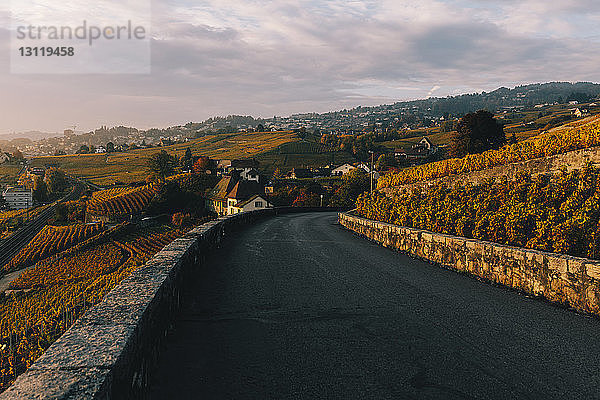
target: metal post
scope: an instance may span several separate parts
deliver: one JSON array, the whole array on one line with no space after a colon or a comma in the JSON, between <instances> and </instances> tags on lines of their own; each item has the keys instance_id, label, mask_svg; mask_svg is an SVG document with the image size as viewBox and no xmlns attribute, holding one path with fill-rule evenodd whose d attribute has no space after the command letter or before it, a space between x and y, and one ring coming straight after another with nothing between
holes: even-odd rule
<instances>
[{"instance_id":1,"label":"metal post","mask_svg":"<svg viewBox=\"0 0 600 400\"><path fill-rule=\"evenodd\" d=\"M370 191L372 194L373 190L373 161L374 153L373 151L369 151L371 154L371 159L370 176Z\"/></svg>"}]
</instances>

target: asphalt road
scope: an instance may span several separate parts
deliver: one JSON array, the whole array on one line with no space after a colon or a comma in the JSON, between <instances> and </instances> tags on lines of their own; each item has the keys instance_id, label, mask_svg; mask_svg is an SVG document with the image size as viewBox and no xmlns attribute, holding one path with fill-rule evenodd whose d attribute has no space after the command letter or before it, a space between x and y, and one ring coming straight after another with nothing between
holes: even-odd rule
<instances>
[{"instance_id":1,"label":"asphalt road","mask_svg":"<svg viewBox=\"0 0 600 400\"><path fill-rule=\"evenodd\" d=\"M278 216L234 234L189 283L184 299L184 309L177 317L159 361L159 369L152 377L151 399L564 399L600 399L600 320L587 317L410 258L373 244L346 231L338 225L334 213Z\"/></svg>"}]
</instances>

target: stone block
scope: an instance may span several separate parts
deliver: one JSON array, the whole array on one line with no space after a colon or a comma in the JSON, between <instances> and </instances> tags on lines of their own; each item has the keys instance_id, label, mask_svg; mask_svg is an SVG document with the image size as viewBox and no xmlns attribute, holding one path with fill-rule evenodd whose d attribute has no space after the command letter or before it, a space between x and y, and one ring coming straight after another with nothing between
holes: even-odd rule
<instances>
[{"instance_id":1,"label":"stone block","mask_svg":"<svg viewBox=\"0 0 600 400\"><path fill-rule=\"evenodd\" d=\"M31 369L19 377L17 381L4 392L0 396L0 400L81 400L88 400L100 398L104 398L108 391L111 379L111 371L106 369L92 368L83 368L85 369L67 370L37 370Z\"/></svg>"},{"instance_id":2,"label":"stone block","mask_svg":"<svg viewBox=\"0 0 600 400\"><path fill-rule=\"evenodd\" d=\"M115 324L111 325L88 325L78 321L45 352L29 369L34 370L48 370L94 368L113 368L123 355L126 348L129 344L137 329L136 325Z\"/></svg>"},{"instance_id":3,"label":"stone block","mask_svg":"<svg viewBox=\"0 0 600 400\"><path fill-rule=\"evenodd\" d=\"M566 274L568 271L568 263L567 258L559 255L551 255L547 257L547 266L550 271L555 271L561 274Z\"/></svg>"},{"instance_id":4,"label":"stone block","mask_svg":"<svg viewBox=\"0 0 600 400\"><path fill-rule=\"evenodd\" d=\"M585 264L584 262L586 274L591 278L600 280L600 263L596 262L586 262Z\"/></svg>"}]
</instances>

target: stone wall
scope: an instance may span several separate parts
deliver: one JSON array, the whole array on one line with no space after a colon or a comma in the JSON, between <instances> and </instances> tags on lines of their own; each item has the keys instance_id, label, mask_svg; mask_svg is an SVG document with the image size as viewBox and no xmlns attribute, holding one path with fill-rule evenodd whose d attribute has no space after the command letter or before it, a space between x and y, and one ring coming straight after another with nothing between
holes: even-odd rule
<instances>
[{"instance_id":1,"label":"stone wall","mask_svg":"<svg viewBox=\"0 0 600 400\"><path fill-rule=\"evenodd\" d=\"M339 221L341 225L384 246L398 250L421 259L455 270L463 272L537 296L541 296L553 302L563 304L587 313L600 314L600 262L593 260L495 244L494 243L418 230L366 219L345 213L339 213Z\"/></svg>"},{"instance_id":2,"label":"stone wall","mask_svg":"<svg viewBox=\"0 0 600 400\"><path fill-rule=\"evenodd\" d=\"M600 147L589 148L543 158L534 159L506 165L500 165L486 170L448 176L422 182L385 188L380 190L389 195L409 190L413 188L425 189L439 183L445 183L451 186L457 183L463 184L470 183L477 184L488 178L499 178L503 177L514 178L518 172L526 172L534 175L554 173L558 172L562 167L566 167L569 172L575 169L581 169L588 161L597 166L600 165Z\"/></svg>"},{"instance_id":3,"label":"stone wall","mask_svg":"<svg viewBox=\"0 0 600 400\"><path fill-rule=\"evenodd\" d=\"M228 232L263 218L283 213L315 211L339 211L331 209L281 208L255 211L222 218L205 224L195 229L168 245L148 262L125 279L98 304L88 311L0 396L0 400L49 399L132 399L145 397L149 373L156 363L162 339L166 334L172 317L179 307L181 290L186 276L201 266L206 254L221 242Z\"/></svg>"}]
</instances>

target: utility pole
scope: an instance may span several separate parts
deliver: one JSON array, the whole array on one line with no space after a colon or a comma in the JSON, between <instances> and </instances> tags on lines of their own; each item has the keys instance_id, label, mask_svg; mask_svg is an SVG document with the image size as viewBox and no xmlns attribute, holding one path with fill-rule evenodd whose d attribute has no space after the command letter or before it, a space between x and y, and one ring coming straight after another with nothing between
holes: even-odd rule
<instances>
[{"instance_id":1,"label":"utility pole","mask_svg":"<svg viewBox=\"0 0 600 400\"><path fill-rule=\"evenodd\" d=\"M369 151L370 155L371 153L371 158L370 175L370 192L373 193L373 161L374 153L373 151Z\"/></svg>"}]
</instances>

